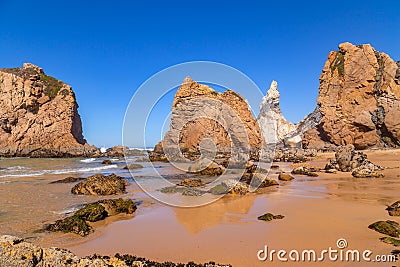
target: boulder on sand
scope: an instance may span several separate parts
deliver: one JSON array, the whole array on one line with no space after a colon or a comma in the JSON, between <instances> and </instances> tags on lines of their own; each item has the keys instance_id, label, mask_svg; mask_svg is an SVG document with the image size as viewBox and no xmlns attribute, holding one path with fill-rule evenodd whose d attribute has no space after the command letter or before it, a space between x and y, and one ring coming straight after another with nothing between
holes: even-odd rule
<instances>
[{"instance_id":1,"label":"boulder on sand","mask_svg":"<svg viewBox=\"0 0 400 267\"><path fill-rule=\"evenodd\" d=\"M44 230L55 232L74 233L82 236L86 236L92 232L93 232L93 227L87 222L94 222L98 221L103 220L107 217L122 213L129 214L134 213L137 208L135 203L131 199L125 200L121 199L111 199L101 200L97 202L88 204L84 207L79 210L73 215L61 220L57 220L55 223L45 226Z\"/></svg>"},{"instance_id":2,"label":"boulder on sand","mask_svg":"<svg viewBox=\"0 0 400 267\"><path fill-rule=\"evenodd\" d=\"M126 186L128 186L127 181L121 177L111 173L108 177L102 174L96 174L89 177L85 180L75 185L71 190L72 194L85 195L112 195L121 194L125 193Z\"/></svg>"}]
</instances>

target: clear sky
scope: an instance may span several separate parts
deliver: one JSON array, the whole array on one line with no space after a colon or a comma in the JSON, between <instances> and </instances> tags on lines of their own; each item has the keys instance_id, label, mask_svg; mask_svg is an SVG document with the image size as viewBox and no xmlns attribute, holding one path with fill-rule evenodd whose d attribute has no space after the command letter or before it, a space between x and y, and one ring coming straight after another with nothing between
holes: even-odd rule
<instances>
[{"instance_id":1,"label":"clear sky","mask_svg":"<svg viewBox=\"0 0 400 267\"><path fill-rule=\"evenodd\" d=\"M281 96L281 107L285 116L292 122L298 121L314 109L318 92L319 76L329 51L337 49L338 44L347 41L357 44L370 43L378 50L388 53L394 60L400 60L400 1L189 1L49 1L24 1L0 0L0 67L12 67L21 66L23 62L31 62L43 68L46 73L64 81L73 87L80 107L79 112L82 118L85 138L92 144L109 146L121 144L121 131L124 114L130 99L138 87L152 75L169 66L187 61L200 60L216 61L232 66L249 76L265 94L272 79L277 80ZM170 103L164 101L168 112ZM162 114L162 120L169 114Z\"/></svg>"}]
</instances>

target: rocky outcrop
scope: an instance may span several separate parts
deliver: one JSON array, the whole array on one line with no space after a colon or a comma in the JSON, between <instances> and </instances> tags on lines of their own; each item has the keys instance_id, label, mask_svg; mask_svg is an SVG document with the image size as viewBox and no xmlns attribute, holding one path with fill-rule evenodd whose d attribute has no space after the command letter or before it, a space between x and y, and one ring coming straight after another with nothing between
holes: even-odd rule
<instances>
[{"instance_id":1,"label":"rocky outcrop","mask_svg":"<svg viewBox=\"0 0 400 267\"><path fill-rule=\"evenodd\" d=\"M150 155L150 159L154 161L158 160L162 161L166 161L165 153L173 157L178 156L175 154L182 153L187 159L196 159L201 153L200 149L201 145L207 150L215 150L217 155L230 156L231 148L235 148L248 145L255 158L262 143L262 139L259 125L253 117L251 112L245 99L230 89L223 93L219 93L215 91L207 85L200 84L187 77L179 88L175 95L172 108L172 114L170 128L166 134L163 141L156 145L155 149ZM208 142L202 142L207 139L215 144L215 147ZM180 152L175 150L180 148ZM174 151L170 153L167 151Z\"/></svg>"},{"instance_id":2,"label":"rocky outcrop","mask_svg":"<svg viewBox=\"0 0 400 267\"><path fill-rule=\"evenodd\" d=\"M46 75L42 69L30 63L25 63L22 68L6 68L0 69L0 156L61 157L88 156L99 150L93 146L89 146L83 136L81 120L77 110L78 106L75 95L70 86L50 76Z\"/></svg>"},{"instance_id":3,"label":"rocky outcrop","mask_svg":"<svg viewBox=\"0 0 400 267\"><path fill-rule=\"evenodd\" d=\"M93 232L93 227L87 222L94 222L98 221L103 220L107 217L116 215L122 213L129 214L133 214L137 208L135 203L130 199L125 200L121 198L119 199L109 199L101 200L97 202L89 204L79 210L73 215L62 220L58 220L54 223L46 226L45 230L56 232L73 233L83 236L86 236L92 232Z\"/></svg>"},{"instance_id":4,"label":"rocky outcrop","mask_svg":"<svg viewBox=\"0 0 400 267\"><path fill-rule=\"evenodd\" d=\"M265 96L264 96L260 105L260 113L257 120L261 128L264 140L266 144L276 144L280 146L284 145L288 147L300 147L304 132L314 127L319 123L320 117L319 109L317 108L310 114L301 121L295 124L292 123L286 120L281 111L280 106L280 94L278 90L276 81L272 81L270 88Z\"/></svg>"},{"instance_id":5,"label":"rocky outcrop","mask_svg":"<svg viewBox=\"0 0 400 267\"><path fill-rule=\"evenodd\" d=\"M121 194L125 193L126 186L128 186L127 181L121 177L111 173L108 177L102 174L96 174L89 177L85 180L75 185L71 190L72 194L85 195L112 195Z\"/></svg>"},{"instance_id":6,"label":"rocky outcrop","mask_svg":"<svg viewBox=\"0 0 400 267\"><path fill-rule=\"evenodd\" d=\"M376 178L383 177L382 173L378 172L379 170L383 170L383 167L376 165L369 161L366 154L360 151L356 151L353 146L349 145L338 148L335 154L335 159L330 159L326 165L325 170L331 173L335 173L336 169L343 172L352 172L352 175L357 178Z\"/></svg>"},{"instance_id":7,"label":"rocky outcrop","mask_svg":"<svg viewBox=\"0 0 400 267\"><path fill-rule=\"evenodd\" d=\"M323 69L320 79L319 94L317 102L321 115L320 124L304 133L303 146L309 148L325 149L333 146L352 145L357 149L392 147L400 147L400 63L392 60L387 54L376 51L370 44L356 46L350 43L339 44L339 50L330 53Z\"/></svg>"},{"instance_id":8,"label":"rocky outcrop","mask_svg":"<svg viewBox=\"0 0 400 267\"><path fill-rule=\"evenodd\" d=\"M81 267L85 266L108 267L151 267L149 266L172 267L182 266L187 267L193 266L206 267L229 267L232 265L222 265L211 262L204 264L196 264L192 262L185 264L168 262L162 263L152 261L131 255L121 255L117 253L114 257L94 255L88 257L80 258L67 250L58 248L43 248L27 242L23 239L14 236L2 235L0 238L0 266L9 267L43 267L47 266L56 267Z\"/></svg>"},{"instance_id":9,"label":"rocky outcrop","mask_svg":"<svg viewBox=\"0 0 400 267\"><path fill-rule=\"evenodd\" d=\"M391 216L400 216L400 201L396 201L396 202L387 207L388 214Z\"/></svg>"}]
</instances>

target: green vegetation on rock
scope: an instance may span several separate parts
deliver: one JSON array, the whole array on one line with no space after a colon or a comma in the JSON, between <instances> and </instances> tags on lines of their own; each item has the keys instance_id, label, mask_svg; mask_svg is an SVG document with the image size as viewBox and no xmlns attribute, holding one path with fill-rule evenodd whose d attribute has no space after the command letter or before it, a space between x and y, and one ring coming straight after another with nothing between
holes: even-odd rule
<instances>
[{"instance_id":1,"label":"green vegetation on rock","mask_svg":"<svg viewBox=\"0 0 400 267\"><path fill-rule=\"evenodd\" d=\"M344 74L344 54L343 54L340 52L336 52L336 56L335 58L330 65L330 67L332 74L333 74L336 69L337 69L339 76L343 76Z\"/></svg>"},{"instance_id":2,"label":"green vegetation on rock","mask_svg":"<svg viewBox=\"0 0 400 267\"><path fill-rule=\"evenodd\" d=\"M94 222L105 219L108 215L105 209L101 204L97 203L93 203L87 205L83 208L77 211L74 216L76 216L82 219L90 222Z\"/></svg>"},{"instance_id":3,"label":"green vegetation on rock","mask_svg":"<svg viewBox=\"0 0 400 267\"><path fill-rule=\"evenodd\" d=\"M376 231L383 234L393 237L397 238L400 237L400 230L399 223L398 223L394 221L386 220L388 221L379 221L372 224L368 226L368 228Z\"/></svg>"},{"instance_id":4,"label":"green vegetation on rock","mask_svg":"<svg viewBox=\"0 0 400 267\"><path fill-rule=\"evenodd\" d=\"M40 79L46 87L45 90L45 94L51 98L52 99L56 97L60 89L62 88L63 84L62 82L54 78L43 73L40 74Z\"/></svg>"},{"instance_id":5,"label":"green vegetation on rock","mask_svg":"<svg viewBox=\"0 0 400 267\"><path fill-rule=\"evenodd\" d=\"M223 184L219 184L215 186L209 190L210 193L216 195L220 195L225 194L229 192L229 188L225 185Z\"/></svg>"},{"instance_id":6,"label":"green vegetation on rock","mask_svg":"<svg viewBox=\"0 0 400 267\"><path fill-rule=\"evenodd\" d=\"M69 233L69 232L78 234L82 236L86 236L93 231L92 227L87 222L94 222L106 219L106 217L122 213L131 214L136 210L136 205L131 199L125 200L121 199L111 199L101 200L97 202L89 204L79 210L73 215L62 220L58 220L54 223L47 226L44 229L49 231Z\"/></svg>"},{"instance_id":7,"label":"green vegetation on rock","mask_svg":"<svg viewBox=\"0 0 400 267\"><path fill-rule=\"evenodd\" d=\"M395 246L400 246L400 240L398 239L397 239L390 237L383 237L379 239L381 240L381 241L385 243L391 244Z\"/></svg>"}]
</instances>

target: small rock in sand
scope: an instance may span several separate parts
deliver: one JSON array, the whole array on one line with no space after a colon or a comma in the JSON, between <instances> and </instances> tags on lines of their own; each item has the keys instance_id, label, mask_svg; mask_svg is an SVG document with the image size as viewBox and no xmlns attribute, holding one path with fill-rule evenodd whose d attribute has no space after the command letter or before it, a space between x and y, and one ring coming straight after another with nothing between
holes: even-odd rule
<instances>
[{"instance_id":1,"label":"small rock in sand","mask_svg":"<svg viewBox=\"0 0 400 267\"><path fill-rule=\"evenodd\" d=\"M282 215L274 215L270 213L267 213L258 217L258 220L271 221L275 219L282 219L285 217Z\"/></svg>"}]
</instances>

